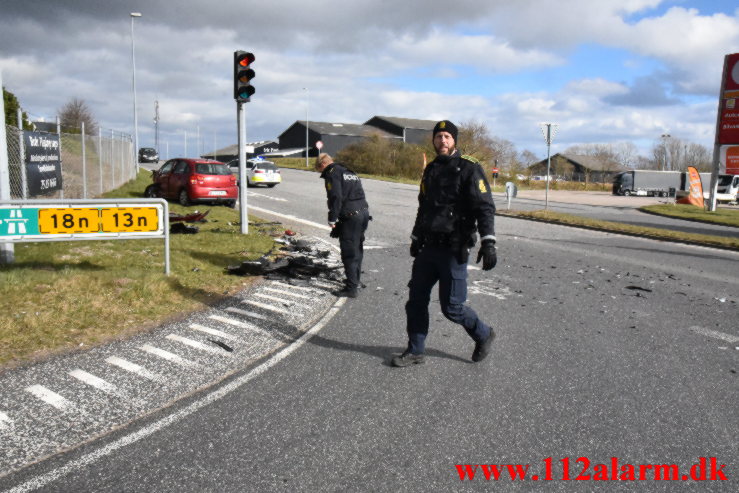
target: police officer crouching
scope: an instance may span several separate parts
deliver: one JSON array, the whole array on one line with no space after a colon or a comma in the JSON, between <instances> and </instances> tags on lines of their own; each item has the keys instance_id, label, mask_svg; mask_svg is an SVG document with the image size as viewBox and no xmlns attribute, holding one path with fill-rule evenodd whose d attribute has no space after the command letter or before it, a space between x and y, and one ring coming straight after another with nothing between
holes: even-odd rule
<instances>
[{"instance_id":1,"label":"police officer crouching","mask_svg":"<svg viewBox=\"0 0 739 493\"><path fill-rule=\"evenodd\" d=\"M346 277L344 289L333 292L335 296L357 298L358 288L363 286L361 282L361 271L362 267L364 235L370 219L368 206L360 179L355 173L339 163L335 163L329 154L322 153L316 158L315 169L321 173L320 177L325 180L328 208L328 224L332 228L331 236L339 239L342 260Z\"/></svg>"},{"instance_id":2,"label":"police officer crouching","mask_svg":"<svg viewBox=\"0 0 739 493\"><path fill-rule=\"evenodd\" d=\"M486 358L495 335L493 329L482 321L472 309L465 305L467 293L467 265L470 249L475 244L478 230L482 243L476 261L483 260L483 271L491 270L497 263L494 229L495 208L491 190L480 164L471 156L461 156L456 147L458 130L452 122L445 120L437 123L433 131L433 144L438 156L424 169L420 189L418 210L411 237L410 255L414 258L408 301L406 305L408 345L404 353L391 359L392 366L403 367L424 362L425 341L429 327L429 304L432 288L438 281L441 310L447 319L462 326L475 343L471 361L478 362Z\"/></svg>"}]
</instances>

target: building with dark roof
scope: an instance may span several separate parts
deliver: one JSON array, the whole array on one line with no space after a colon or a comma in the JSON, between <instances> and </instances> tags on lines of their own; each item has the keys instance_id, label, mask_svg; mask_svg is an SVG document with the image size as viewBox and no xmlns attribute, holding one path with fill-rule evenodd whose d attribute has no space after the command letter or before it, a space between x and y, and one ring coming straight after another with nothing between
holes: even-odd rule
<instances>
[{"instance_id":1,"label":"building with dark roof","mask_svg":"<svg viewBox=\"0 0 739 493\"><path fill-rule=\"evenodd\" d=\"M571 181L594 182L599 182L604 183L612 181L614 176L621 172L629 170L630 169L610 159L597 156L577 155L558 153L550 157L550 175L559 178ZM546 175L547 171L547 160L545 159L534 164L529 167L531 174L536 175Z\"/></svg>"},{"instance_id":2,"label":"building with dark roof","mask_svg":"<svg viewBox=\"0 0 739 493\"><path fill-rule=\"evenodd\" d=\"M307 125L308 131L308 150L309 156L316 156L319 151L316 147L316 142L320 141L322 145L320 152L325 152L334 155L339 151L352 144L357 143L370 136L375 135L385 138L402 140L402 136L395 135L380 128L364 124L317 122L309 121ZM286 151L302 149L301 156L305 157L306 141L306 121L296 121L278 137L280 151Z\"/></svg>"},{"instance_id":3,"label":"building with dark roof","mask_svg":"<svg viewBox=\"0 0 739 493\"><path fill-rule=\"evenodd\" d=\"M434 127L437 122L432 120L426 120L379 116L375 116L364 123L364 125L373 126L391 134L401 138L404 142L423 145L428 144L431 140L432 132Z\"/></svg>"}]
</instances>

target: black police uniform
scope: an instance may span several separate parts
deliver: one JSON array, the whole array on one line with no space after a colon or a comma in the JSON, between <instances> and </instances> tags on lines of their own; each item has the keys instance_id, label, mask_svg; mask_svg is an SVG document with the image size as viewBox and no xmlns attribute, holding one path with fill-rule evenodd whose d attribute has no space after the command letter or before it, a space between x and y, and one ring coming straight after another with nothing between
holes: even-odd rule
<instances>
[{"instance_id":1,"label":"black police uniform","mask_svg":"<svg viewBox=\"0 0 739 493\"><path fill-rule=\"evenodd\" d=\"M328 212L328 222L337 228L341 252L341 258L344 266L346 278L346 290L355 291L361 284L361 271L363 256L364 233L368 227L369 217L368 206L360 179L355 173L342 165L334 162L325 168L320 177L324 179L327 196Z\"/></svg>"},{"instance_id":2,"label":"black police uniform","mask_svg":"<svg viewBox=\"0 0 739 493\"><path fill-rule=\"evenodd\" d=\"M412 234L413 246L418 249L413 264L409 298L406 304L408 342L408 353L423 354L429 327L429 315L428 308L432 287L439 281L439 295L442 312L447 319L463 326L472 339L479 343L485 341L491 334L491 328L479 319L472 309L464 305L467 294L467 264L470 248L476 243L476 229L479 233L482 241L495 241L494 228L495 207L491 190L481 166L472 158L455 151L451 156L439 155L424 169L419 196L419 206Z\"/></svg>"}]
</instances>

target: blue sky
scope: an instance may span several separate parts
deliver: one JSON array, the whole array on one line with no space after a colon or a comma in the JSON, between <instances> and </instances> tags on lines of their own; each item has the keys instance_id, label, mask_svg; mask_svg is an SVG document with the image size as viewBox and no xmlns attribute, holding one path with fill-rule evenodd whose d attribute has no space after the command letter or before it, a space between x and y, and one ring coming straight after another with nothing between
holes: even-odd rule
<instances>
[{"instance_id":1,"label":"blue sky","mask_svg":"<svg viewBox=\"0 0 739 493\"><path fill-rule=\"evenodd\" d=\"M131 11L144 14L135 20L137 92L140 146L153 146L154 101L159 101L162 155L182 155L187 132L188 154L236 143L235 106L232 97L232 55L238 48L255 52L256 93L247 107L248 140L272 140L309 110L310 120L361 123L375 115L485 122L493 136L512 142L518 151L529 150L542 157L546 154L538 124L545 120L560 125L552 150L556 153L574 145L632 143L647 158L663 133L709 147L713 144L721 66L724 54L739 52L739 16L735 2L686 0L505 0L411 1L264 0L182 1L142 0L103 2L91 0L31 0L4 5L0 25L0 68L5 86L18 96L26 112L51 121L60 107L73 97L85 99L103 128L133 132L131 72Z\"/></svg>"}]
</instances>

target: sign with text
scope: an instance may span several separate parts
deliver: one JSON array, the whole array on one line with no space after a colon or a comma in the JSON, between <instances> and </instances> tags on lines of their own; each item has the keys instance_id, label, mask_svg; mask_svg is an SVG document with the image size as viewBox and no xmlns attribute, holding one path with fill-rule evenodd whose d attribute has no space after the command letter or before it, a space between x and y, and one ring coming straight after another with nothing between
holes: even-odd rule
<instances>
[{"instance_id":1,"label":"sign with text","mask_svg":"<svg viewBox=\"0 0 739 493\"><path fill-rule=\"evenodd\" d=\"M732 146L721 146L720 150L721 154L720 162L721 164L719 171L721 173L739 175L739 145Z\"/></svg>"},{"instance_id":2,"label":"sign with text","mask_svg":"<svg viewBox=\"0 0 739 493\"><path fill-rule=\"evenodd\" d=\"M729 55L725 55L719 110L718 126L716 134L716 140L718 144L739 144L739 108L736 103L739 99L739 53Z\"/></svg>"},{"instance_id":3,"label":"sign with text","mask_svg":"<svg viewBox=\"0 0 739 493\"><path fill-rule=\"evenodd\" d=\"M56 237L73 238L116 237L150 235L164 235L163 207L157 204L116 206L111 204L93 204L82 207L64 206L33 207L11 206L0 206L0 241L16 240L49 239Z\"/></svg>"},{"instance_id":4,"label":"sign with text","mask_svg":"<svg viewBox=\"0 0 739 493\"><path fill-rule=\"evenodd\" d=\"M59 136L54 134L24 131L23 135L25 150L25 161L29 196L33 197L51 193L62 189L61 150Z\"/></svg>"}]
</instances>

